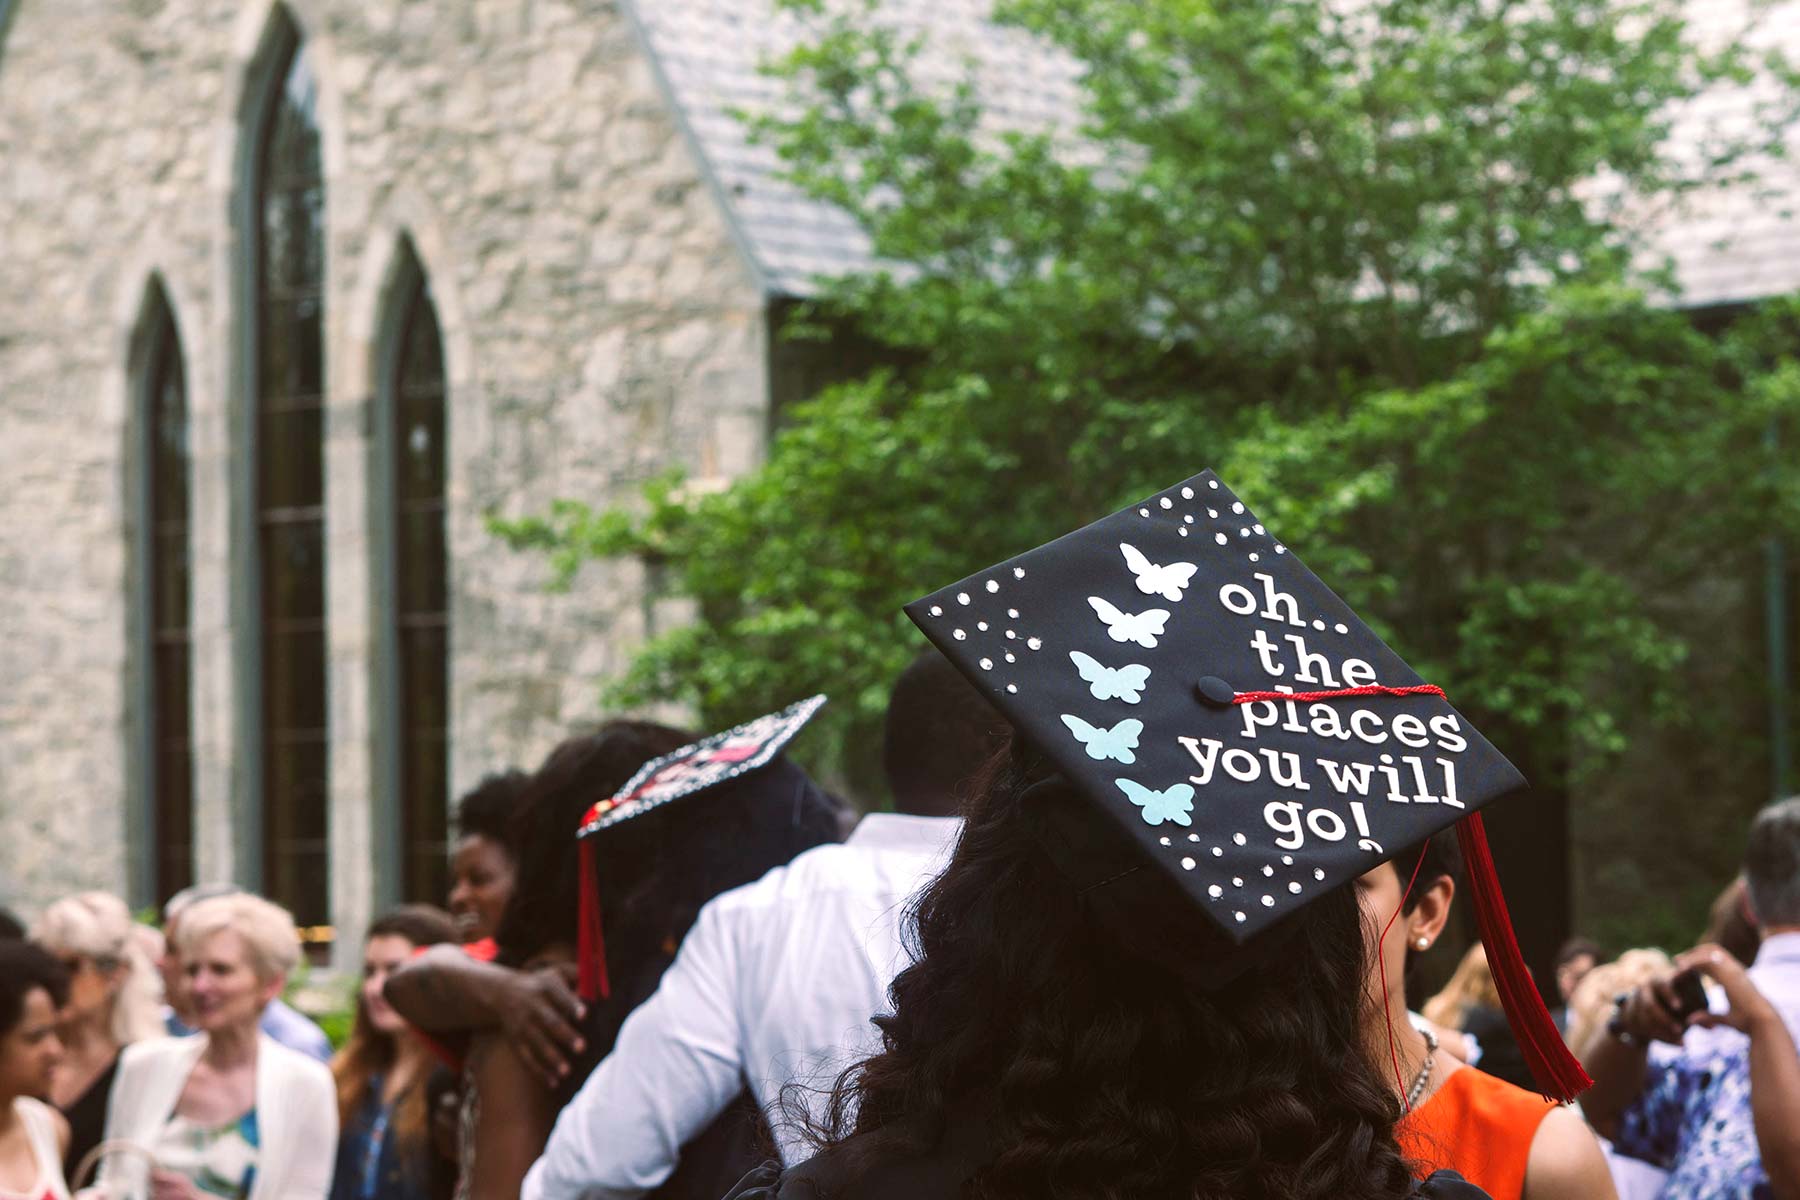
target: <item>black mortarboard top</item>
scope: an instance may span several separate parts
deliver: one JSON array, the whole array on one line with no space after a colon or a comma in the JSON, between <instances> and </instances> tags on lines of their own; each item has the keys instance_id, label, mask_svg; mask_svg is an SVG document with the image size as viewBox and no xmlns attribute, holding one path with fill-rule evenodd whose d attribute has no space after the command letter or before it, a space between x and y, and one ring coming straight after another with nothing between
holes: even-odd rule
<instances>
[{"instance_id":1,"label":"black mortarboard top","mask_svg":"<svg viewBox=\"0 0 1800 1200\"><path fill-rule=\"evenodd\" d=\"M582 910L579 927L579 991L589 1002L611 993L606 974L603 928L592 840L598 834L683 798L705 792L768 765L827 701L825 695L816 695L646 762L614 795L597 801L584 815L577 831L582 842L581 869Z\"/></svg>"},{"instance_id":2,"label":"black mortarboard top","mask_svg":"<svg viewBox=\"0 0 1800 1200\"><path fill-rule=\"evenodd\" d=\"M1459 827L1491 960L1516 960L1509 1013L1529 1026L1533 1002L1554 1043L1542 1049L1555 1094L1578 1086L1554 1051L1562 1046L1517 953L1496 881L1484 903L1482 875L1493 878L1477 810L1527 785L1521 774L1451 704L1390 649L1217 479L1209 471L905 606L908 615L1023 733L1236 943L1245 943L1296 909L1432 835Z\"/></svg>"}]
</instances>

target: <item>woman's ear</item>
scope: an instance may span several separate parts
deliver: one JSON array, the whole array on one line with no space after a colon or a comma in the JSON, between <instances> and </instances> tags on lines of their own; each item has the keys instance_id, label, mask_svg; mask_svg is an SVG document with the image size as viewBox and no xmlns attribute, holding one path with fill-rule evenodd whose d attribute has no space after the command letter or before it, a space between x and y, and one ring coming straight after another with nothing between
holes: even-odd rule
<instances>
[{"instance_id":1,"label":"woman's ear","mask_svg":"<svg viewBox=\"0 0 1800 1200\"><path fill-rule=\"evenodd\" d=\"M1408 938L1414 948L1419 948L1418 943L1423 940L1429 945L1437 940L1442 933L1450 915L1456 888L1454 879L1448 875L1441 875L1418 896L1417 903L1408 917Z\"/></svg>"},{"instance_id":2,"label":"woman's ear","mask_svg":"<svg viewBox=\"0 0 1800 1200\"><path fill-rule=\"evenodd\" d=\"M281 996L285 990L287 982L287 975L283 973L275 976L262 985L263 1003L265 1007Z\"/></svg>"}]
</instances>

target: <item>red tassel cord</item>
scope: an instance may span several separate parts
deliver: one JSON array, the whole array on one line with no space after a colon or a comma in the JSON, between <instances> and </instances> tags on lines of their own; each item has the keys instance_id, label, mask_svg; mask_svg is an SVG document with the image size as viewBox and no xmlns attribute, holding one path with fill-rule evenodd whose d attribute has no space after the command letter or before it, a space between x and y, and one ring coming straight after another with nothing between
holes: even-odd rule
<instances>
[{"instance_id":1,"label":"red tassel cord","mask_svg":"<svg viewBox=\"0 0 1800 1200\"><path fill-rule=\"evenodd\" d=\"M1535 1080L1546 1097L1567 1103L1594 1085L1561 1037L1523 960L1493 862L1481 816L1477 813L1462 818L1456 826L1481 936L1510 1027Z\"/></svg>"},{"instance_id":2,"label":"red tassel cord","mask_svg":"<svg viewBox=\"0 0 1800 1200\"><path fill-rule=\"evenodd\" d=\"M1410 1115L1412 1107L1407 1097L1408 1087L1400 1067L1396 1037L1392 1019L1389 982L1385 969L1384 949L1386 936L1405 909L1425 858L1422 846L1412 873L1403 892L1400 903L1383 928L1375 952L1381 975L1383 1012L1387 1028L1388 1046L1397 1088L1406 1112Z\"/></svg>"},{"instance_id":3,"label":"red tassel cord","mask_svg":"<svg viewBox=\"0 0 1800 1200\"><path fill-rule=\"evenodd\" d=\"M579 844L580 906L578 925L578 991L582 999L589 1003L610 998L610 992L594 845L591 839L583 839Z\"/></svg>"},{"instance_id":4,"label":"red tassel cord","mask_svg":"<svg viewBox=\"0 0 1800 1200\"><path fill-rule=\"evenodd\" d=\"M1350 688L1305 692L1259 691L1235 693L1231 702L1238 705L1266 701L1290 701L1304 703L1344 697L1428 695L1445 697L1444 691L1436 685L1417 685L1398 687L1379 685L1365 685Z\"/></svg>"}]
</instances>

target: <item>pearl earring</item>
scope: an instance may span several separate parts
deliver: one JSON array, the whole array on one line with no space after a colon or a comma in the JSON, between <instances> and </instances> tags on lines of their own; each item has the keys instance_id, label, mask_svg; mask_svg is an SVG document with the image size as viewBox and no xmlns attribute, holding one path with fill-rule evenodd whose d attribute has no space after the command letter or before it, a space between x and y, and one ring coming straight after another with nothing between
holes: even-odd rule
<instances>
[{"instance_id":1,"label":"pearl earring","mask_svg":"<svg viewBox=\"0 0 1800 1200\"><path fill-rule=\"evenodd\" d=\"M1431 943L1427 937L1422 936L1416 939L1415 945L1418 950L1422 951L1426 950L1430 947Z\"/></svg>"}]
</instances>

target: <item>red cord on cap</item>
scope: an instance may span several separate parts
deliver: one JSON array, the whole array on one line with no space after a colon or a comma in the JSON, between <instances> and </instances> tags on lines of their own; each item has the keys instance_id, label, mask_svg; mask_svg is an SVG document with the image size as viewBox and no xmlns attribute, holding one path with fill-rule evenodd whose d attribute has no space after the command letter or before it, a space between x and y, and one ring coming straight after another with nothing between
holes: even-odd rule
<instances>
[{"instance_id":1,"label":"red cord on cap","mask_svg":"<svg viewBox=\"0 0 1800 1200\"><path fill-rule=\"evenodd\" d=\"M583 839L579 844L580 906L578 925L578 993L588 1003L610 998L610 987L607 969L602 916L598 885L594 846L590 839Z\"/></svg>"},{"instance_id":2,"label":"red cord on cap","mask_svg":"<svg viewBox=\"0 0 1800 1200\"><path fill-rule=\"evenodd\" d=\"M1444 697L1443 689L1434 685L1416 685L1400 687L1392 687L1381 685L1366 685L1348 688L1307 692L1258 691L1235 693L1232 704L1243 704L1266 701L1282 701L1311 702L1334 698L1384 695L1399 696L1418 694L1426 694Z\"/></svg>"}]
</instances>

